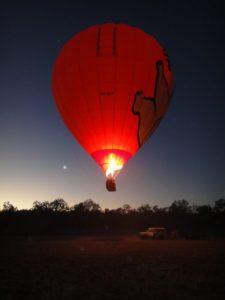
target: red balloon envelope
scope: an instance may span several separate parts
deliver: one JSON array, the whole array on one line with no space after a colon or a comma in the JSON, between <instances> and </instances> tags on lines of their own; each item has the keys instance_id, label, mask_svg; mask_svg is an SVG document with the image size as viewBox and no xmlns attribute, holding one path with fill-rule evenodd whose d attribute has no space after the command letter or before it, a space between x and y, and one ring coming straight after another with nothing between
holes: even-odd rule
<instances>
[{"instance_id":1,"label":"red balloon envelope","mask_svg":"<svg viewBox=\"0 0 225 300\"><path fill-rule=\"evenodd\" d=\"M172 92L172 75L168 58L164 50L153 37L139 29L122 24L105 24L91 27L77 34L65 44L56 61L53 73L53 91L57 106L68 128L83 147L94 159L100 166L109 178L113 180L125 164L147 140L156 128L167 110Z\"/></svg>"}]
</instances>

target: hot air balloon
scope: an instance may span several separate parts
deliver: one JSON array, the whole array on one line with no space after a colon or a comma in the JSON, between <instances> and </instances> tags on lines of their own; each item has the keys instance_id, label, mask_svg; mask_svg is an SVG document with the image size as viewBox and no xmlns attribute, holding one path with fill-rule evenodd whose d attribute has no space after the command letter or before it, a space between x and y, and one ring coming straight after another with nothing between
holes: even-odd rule
<instances>
[{"instance_id":1,"label":"hot air balloon","mask_svg":"<svg viewBox=\"0 0 225 300\"><path fill-rule=\"evenodd\" d=\"M66 125L73 135L87 152L98 164L106 175L106 186L109 191L116 191L115 179L127 161L136 154L139 149L148 139L160 123L167 110L172 93L172 75L169 60L165 51L152 36L135 27L122 24L104 24L90 27L78 33L66 43L60 52L56 60L53 71L52 84L53 94L59 111Z\"/></svg>"}]
</instances>

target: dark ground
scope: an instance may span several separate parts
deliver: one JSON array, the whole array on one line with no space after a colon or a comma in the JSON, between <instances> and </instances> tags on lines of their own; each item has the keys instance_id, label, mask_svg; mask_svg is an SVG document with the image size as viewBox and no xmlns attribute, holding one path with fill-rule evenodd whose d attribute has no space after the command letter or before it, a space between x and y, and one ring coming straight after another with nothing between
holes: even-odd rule
<instances>
[{"instance_id":1,"label":"dark ground","mask_svg":"<svg viewBox=\"0 0 225 300\"><path fill-rule=\"evenodd\" d=\"M181 240L149 241L140 240L136 237L94 238L48 237L42 238L38 237L20 238L9 237L0 239L0 299L115 299L219 299L225 299L225 241L201 241Z\"/></svg>"}]
</instances>

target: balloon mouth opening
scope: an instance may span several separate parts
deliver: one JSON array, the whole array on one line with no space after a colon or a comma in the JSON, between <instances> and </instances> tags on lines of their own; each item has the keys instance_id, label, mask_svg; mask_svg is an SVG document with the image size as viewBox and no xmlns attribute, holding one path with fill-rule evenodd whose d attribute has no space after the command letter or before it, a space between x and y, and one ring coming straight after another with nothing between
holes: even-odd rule
<instances>
[{"instance_id":1,"label":"balloon mouth opening","mask_svg":"<svg viewBox=\"0 0 225 300\"><path fill-rule=\"evenodd\" d=\"M92 153L92 156L97 162L100 166L104 173L107 179L115 179L122 169L124 165L131 157L131 153L128 152L123 150L115 149L103 149Z\"/></svg>"}]
</instances>

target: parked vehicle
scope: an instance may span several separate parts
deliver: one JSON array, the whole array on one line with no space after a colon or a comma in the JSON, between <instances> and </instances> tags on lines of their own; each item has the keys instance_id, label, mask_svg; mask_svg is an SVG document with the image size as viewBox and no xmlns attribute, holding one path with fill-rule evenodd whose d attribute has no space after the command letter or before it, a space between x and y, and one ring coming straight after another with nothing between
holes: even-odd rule
<instances>
[{"instance_id":1,"label":"parked vehicle","mask_svg":"<svg viewBox=\"0 0 225 300\"><path fill-rule=\"evenodd\" d=\"M162 227L151 227L146 230L147 231L139 232L139 234L140 238L145 239L164 239L168 236L168 232L167 232L166 228Z\"/></svg>"}]
</instances>

